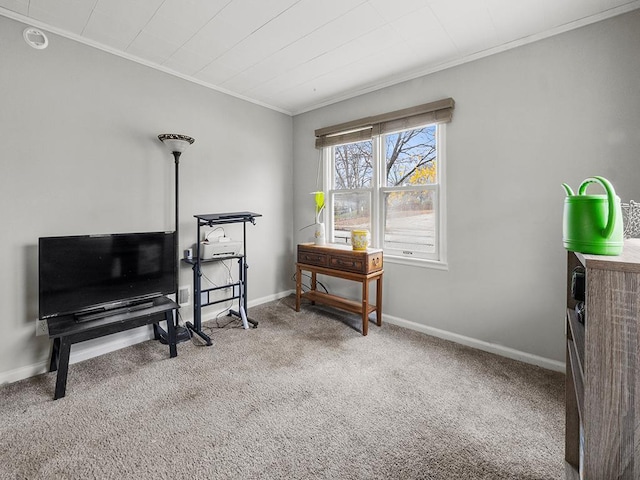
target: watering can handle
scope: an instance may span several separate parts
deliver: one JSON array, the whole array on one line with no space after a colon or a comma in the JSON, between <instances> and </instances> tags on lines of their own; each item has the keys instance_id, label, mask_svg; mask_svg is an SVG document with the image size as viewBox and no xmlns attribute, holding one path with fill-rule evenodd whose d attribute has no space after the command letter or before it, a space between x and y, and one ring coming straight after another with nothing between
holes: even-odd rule
<instances>
[{"instance_id":1,"label":"watering can handle","mask_svg":"<svg viewBox=\"0 0 640 480\"><path fill-rule=\"evenodd\" d=\"M590 183L599 183L605 190L607 194L608 208L608 217L607 224L602 233L605 238L609 238L614 230L616 213L615 206L616 194L614 189L610 182L604 178L599 176L594 176L584 180L582 184L580 185L578 195L584 195L587 188Z\"/></svg>"}]
</instances>

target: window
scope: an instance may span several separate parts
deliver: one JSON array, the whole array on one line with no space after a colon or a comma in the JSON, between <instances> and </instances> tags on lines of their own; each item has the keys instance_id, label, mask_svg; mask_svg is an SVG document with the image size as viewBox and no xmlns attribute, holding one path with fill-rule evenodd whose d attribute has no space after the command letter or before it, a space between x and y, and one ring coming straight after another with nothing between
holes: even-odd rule
<instances>
[{"instance_id":1,"label":"window","mask_svg":"<svg viewBox=\"0 0 640 480\"><path fill-rule=\"evenodd\" d=\"M350 232L354 229L365 229L372 230L372 191L375 185L374 174L373 144L371 140L329 147L329 153L333 161L328 163L333 178L330 184L327 197L329 201L331 219L329 224L333 227L329 231L333 237L330 241L350 243Z\"/></svg>"},{"instance_id":2,"label":"window","mask_svg":"<svg viewBox=\"0 0 640 480\"><path fill-rule=\"evenodd\" d=\"M352 123L334 127L339 132L320 136L316 142L323 150L325 188L327 207L325 219L329 241L349 244L351 231L355 229L367 229L371 232L372 246L382 248L389 259L414 259L445 264L444 207L444 124L440 119L420 114L418 118L387 121L372 126L354 128Z\"/></svg>"}]
</instances>

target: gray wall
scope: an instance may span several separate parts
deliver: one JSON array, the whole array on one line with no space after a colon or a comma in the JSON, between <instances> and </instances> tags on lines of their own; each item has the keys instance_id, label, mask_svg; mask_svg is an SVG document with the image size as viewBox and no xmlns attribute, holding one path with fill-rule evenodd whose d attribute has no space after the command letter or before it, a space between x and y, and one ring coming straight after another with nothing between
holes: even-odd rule
<instances>
[{"instance_id":1,"label":"gray wall","mask_svg":"<svg viewBox=\"0 0 640 480\"><path fill-rule=\"evenodd\" d=\"M256 302L290 289L292 254L292 121L291 117L211 90L52 34L49 47L41 52L30 48L22 39L23 24L0 16L0 129L2 141L0 264L0 328L3 340L0 350L0 383L27 376L42 368L49 353L49 340L34 335L37 312L37 239L42 236L163 230L173 230L173 158L156 138L159 133L185 133L197 140L183 155L180 166L181 250L195 243L196 227L193 214L248 210L260 212L265 216L248 229L250 271L249 299ZM181 284L191 285L191 269L181 267ZM183 319L191 319L191 308L182 308ZM226 231L233 237L240 233L230 228ZM214 266L209 276L218 275Z\"/></svg>"},{"instance_id":2,"label":"gray wall","mask_svg":"<svg viewBox=\"0 0 640 480\"><path fill-rule=\"evenodd\" d=\"M315 189L318 156L313 147L314 129L448 97L456 99L453 122L447 126L448 272L385 263L384 314L422 326L431 327L557 362L564 362L564 319L566 254L563 248L561 227L564 193L560 185L564 181L576 188L585 177L601 174L612 181L623 201L640 199L640 55L640 10L424 77L294 117L294 220L297 241L309 241L309 234L298 230L313 221L313 203L308 193ZM339 291L344 286L327 282Z\"/></svg>"},{"instance_id":3,"label":"gray wall","mask_svg":"<svg viewBox=\"0 0 640 480\"><path fill-rule=\"evenodd\" d=\"M638 82L640 71L640 11L632 13L305 114L293 118L216 92L51 34L49 49L34 51L22 41L23 24L0 16L0 126L4 147L0 184L2 228L0 232L0 301L4 309L0 321L4 341L0 354L0 382L25 377L43 368L49 353L49 341L34 334L37 311L37 238L41 236L173 229L173 162L156 137L158 133L175 132L192 135L197 141L183 156L181 163L181 248L189 247L196 236L192 214L234 210L254 210L265 214L249 232L250 300L261 301L292 288L293 244L310 238L299 230L313 221L313 202L308 193L314 190L318 156L313 147L313 129L450 96L457 102L453 123L447 125L448 272L386 263L384 309L389 316L562 362L565 255L561 245L562 181L577 186L587 175L602 174L613 182L623 200L640 200L640 96ZM181 285L191 284L191 270L181 268ZM192 316L189 308L181 310L186 320Z\"/></svg>"}]
</instances>

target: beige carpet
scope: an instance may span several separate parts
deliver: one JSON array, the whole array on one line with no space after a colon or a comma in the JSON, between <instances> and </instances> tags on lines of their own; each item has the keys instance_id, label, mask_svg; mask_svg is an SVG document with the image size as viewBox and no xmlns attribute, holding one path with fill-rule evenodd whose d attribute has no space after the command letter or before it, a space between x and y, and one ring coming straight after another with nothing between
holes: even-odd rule
<instances>
[{"instance_id":1,"label":"beige carpet","mask_svg":"<svg viewBox=\"0 0 640 480\"><path fill-rule=\"evenodd\" d=\"M190 342L178 345L178 357L169 360L167 347L153 340L70 366L66 398L52 401L56 374L47 374L0 387L0 479L400 479L563 479L563 375L385 324L380 328L371 322L367 338L359 335L358 317L308 305L296 314L291 297L250 309L250 316L260 322L259 329L244 331L237 322L223 329L212 329L213 347L200 347Z\"/></svg>"}]
</instances>

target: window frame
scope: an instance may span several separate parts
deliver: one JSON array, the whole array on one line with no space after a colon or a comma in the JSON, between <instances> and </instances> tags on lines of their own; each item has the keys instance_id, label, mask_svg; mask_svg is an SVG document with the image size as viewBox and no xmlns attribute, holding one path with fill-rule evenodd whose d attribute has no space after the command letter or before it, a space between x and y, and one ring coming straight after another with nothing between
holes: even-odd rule
<instances>
[{"instance_id":1,"label":"window frame","mask_svg":"<svg viewBox=\"0 0 640 480\"><path fill-rule=\"evenodd\" d=\"M325 196L327 200L325 216L326 229L329 242L335 243L334 198L341 193L370 193L370 219L371 247L384 249L385 262L447 270L446 223L446 128L444 123L433 123L378 134L371 137L373 162L372 182L370 188L346 189L335 189L334 181L335 157L334 150L337 145L329 145L322 148L323 182ZM431 190L435 192L435 201L437 206L434 210L436 217L436 253L427 257L403 255L396 249L384 247L385 209L385 195L390 192L408 190L418 191ZM383 174L386 157L384 142L385 136L404 131L418 129L433 125L436 129L436 142L437 182L433 184L387 187ZM357 141L341 143L358 143Z\"/></svg>"}]
</instances>

